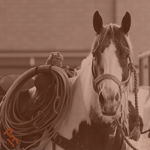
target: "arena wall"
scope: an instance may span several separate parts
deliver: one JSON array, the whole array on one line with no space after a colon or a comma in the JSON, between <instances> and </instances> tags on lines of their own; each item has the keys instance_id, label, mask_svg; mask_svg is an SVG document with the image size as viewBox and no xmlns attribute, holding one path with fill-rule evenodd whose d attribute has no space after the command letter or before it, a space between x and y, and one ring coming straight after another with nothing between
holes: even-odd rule
<instances>
[{"instance_id":1,"label":"arena wall","mask_svg":"<svg viewBox=\"0 0 150 150\"><path fill-rule=\"evenodd\" d=\"M147 0L141 0L137 2L136 0L81 0L41 0L27 0L23 1L17 0L0 0L0 9L1 10L0 17L1 22L0 25L0 72L5 72L10 73L21 72L31 67L36 65L43 64L51 51L60 51L64 55L65 59L64 65L68 64L73 67L78 66L83 58L87 56L90 51L93 39L94 39L94 33L92 21L93 13L98 10L103 18L104 24L111 23L111 22L120 24L122 18L126 11L130 12L132 16L132 24L131 28L130 35L133 45L134 57L134 61L137 66L138 62L137 56L139 52L146 51L149 49L150 44L148 40L150 36L150 18L148 13L150 6L150 2Z\"/></svg>"}]
</instances>

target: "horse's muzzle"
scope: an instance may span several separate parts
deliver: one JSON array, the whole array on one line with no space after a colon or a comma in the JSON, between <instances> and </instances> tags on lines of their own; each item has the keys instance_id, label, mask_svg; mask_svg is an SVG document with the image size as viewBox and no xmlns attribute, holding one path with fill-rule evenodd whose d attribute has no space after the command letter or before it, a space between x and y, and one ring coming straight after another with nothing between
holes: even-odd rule
<instances>
[{"instance_id":1,"label":"horse's muzzle","mask_svg":"<svg viewBox=\"0 0 150 150\"><path fill-rule=\"evenodd\" d=\"M102 114L106 116L113 116L117 113L115 112L111 112L111 113L103 111L102 110Z\"/></svg>"},{"instance_id":2,"label":"horse's muzzle","mask_svg":"<svg viewBox=\"0 0 150 150\"><path fill-rule=\"evenodd\" d=\"M100 105L102 109L102 114L108 116L114 116L116 114L118 106L119 106L118 95L117 93L117 97L116 95L113 99L105 99L102 94L101 92L99 95L99 99Z\"/></svg>"}]
</instances>

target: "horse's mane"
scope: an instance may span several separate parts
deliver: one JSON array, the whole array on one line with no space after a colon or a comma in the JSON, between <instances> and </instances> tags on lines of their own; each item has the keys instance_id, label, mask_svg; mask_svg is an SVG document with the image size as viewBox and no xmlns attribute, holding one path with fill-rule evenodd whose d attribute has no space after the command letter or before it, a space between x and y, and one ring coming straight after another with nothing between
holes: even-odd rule
<instances>
[{"instance_id":1,"label":"horse's mane","mask_svg":"<svg viewBox=\"0 0 150 150\"><path fill-rule=\"evenodd\" d=\"M88 66L92 66L92 53L90 52L88 56L82 60L82 61L79 67L76 69L77 75L75 78L78 78L76 77L80 76L81 72L83 72L84 69ZM73 76L73 78L74 78L74 77Z\"/></svg>"}]
</instances>

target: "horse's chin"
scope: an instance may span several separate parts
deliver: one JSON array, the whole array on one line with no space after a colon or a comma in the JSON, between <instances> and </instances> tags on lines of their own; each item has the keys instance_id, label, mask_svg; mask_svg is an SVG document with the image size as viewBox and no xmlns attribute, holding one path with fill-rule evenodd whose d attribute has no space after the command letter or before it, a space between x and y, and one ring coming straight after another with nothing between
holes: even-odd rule
<instances>
[{"instance_id":1,"label":"horse's chin","mask_svg":"<svg viewBox=\"0 0 150 150\"><path fill-rule=\"evenodd\" d=\"M116 121L116 117L119 118L121 117L121 115L118 111L116 114L116 111L113 115L112 113L110 114L106 113L106 115L104 112L100 111L96 111L92 110L90 114L90 118L96 123L101 123L112 124Z\"/></svg>"},{"instance_id":2,"label":"horse's chin","mask_svg":"<svg viewBox=\"0 0 150 150\"><path fill-rule=\"evenodd\" d=\"M111 116L101 114L101 116L100 116L102 120L102 122L106 123L106 124L110 123L111 124L115 122L115 115L111 115Z\"/></svg>"},{"instance_id":3,"label":"horse's chin","mask_svg":"<svg viewBox=\"0 0 150 150\"><path fill-rule=\"evenodd\" d=\"M100 102L100 106L102 110L102 114L106 116L112 116L116 115L119 107L120 102L119 104L119 102L114 104L112 103L107 103L102 105Z\"/></svg>"},{"instance_id":4,"label":"horse's chin","mask_svg":"<svg viewBox=\"0 0 150 150\"><path fill-rule=\"evenodd\" d=\"M117 117L118 120L121 116L121 113L120 108L121 108L119 104L119 102L115 104L107 105L103 104L105 105L103 105L98 102L96 106L95 104L91 109L90 113L90 117L94 122L98 123L102 123L111 124L115 122Z\"/></svg>"}]
</instances>

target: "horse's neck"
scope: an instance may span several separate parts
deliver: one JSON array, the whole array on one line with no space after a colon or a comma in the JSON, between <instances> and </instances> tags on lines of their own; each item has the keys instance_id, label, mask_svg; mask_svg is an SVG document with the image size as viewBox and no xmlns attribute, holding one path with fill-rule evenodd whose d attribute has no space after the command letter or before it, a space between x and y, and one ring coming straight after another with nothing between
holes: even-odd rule
<instances>
[{"instance_id":1,"label":"horse's neck","mask_svg":"<svg viewBox=\"0 0 150 150\"><path fill-rule=\"evenodd\" d=\"M90 120L89 113L91 108L92 102L96 97L97 96L93 88L91 68L90 64L89 66L86 66L80 73L73 85L73 100L71 109L67 118L64 122L61 129L60 129L59 133L67 138L72 138L72 134L73 130L78 130L79 126L82 121L86 121L89 125L91 123Z\"/></svg>"}]
</instances>

